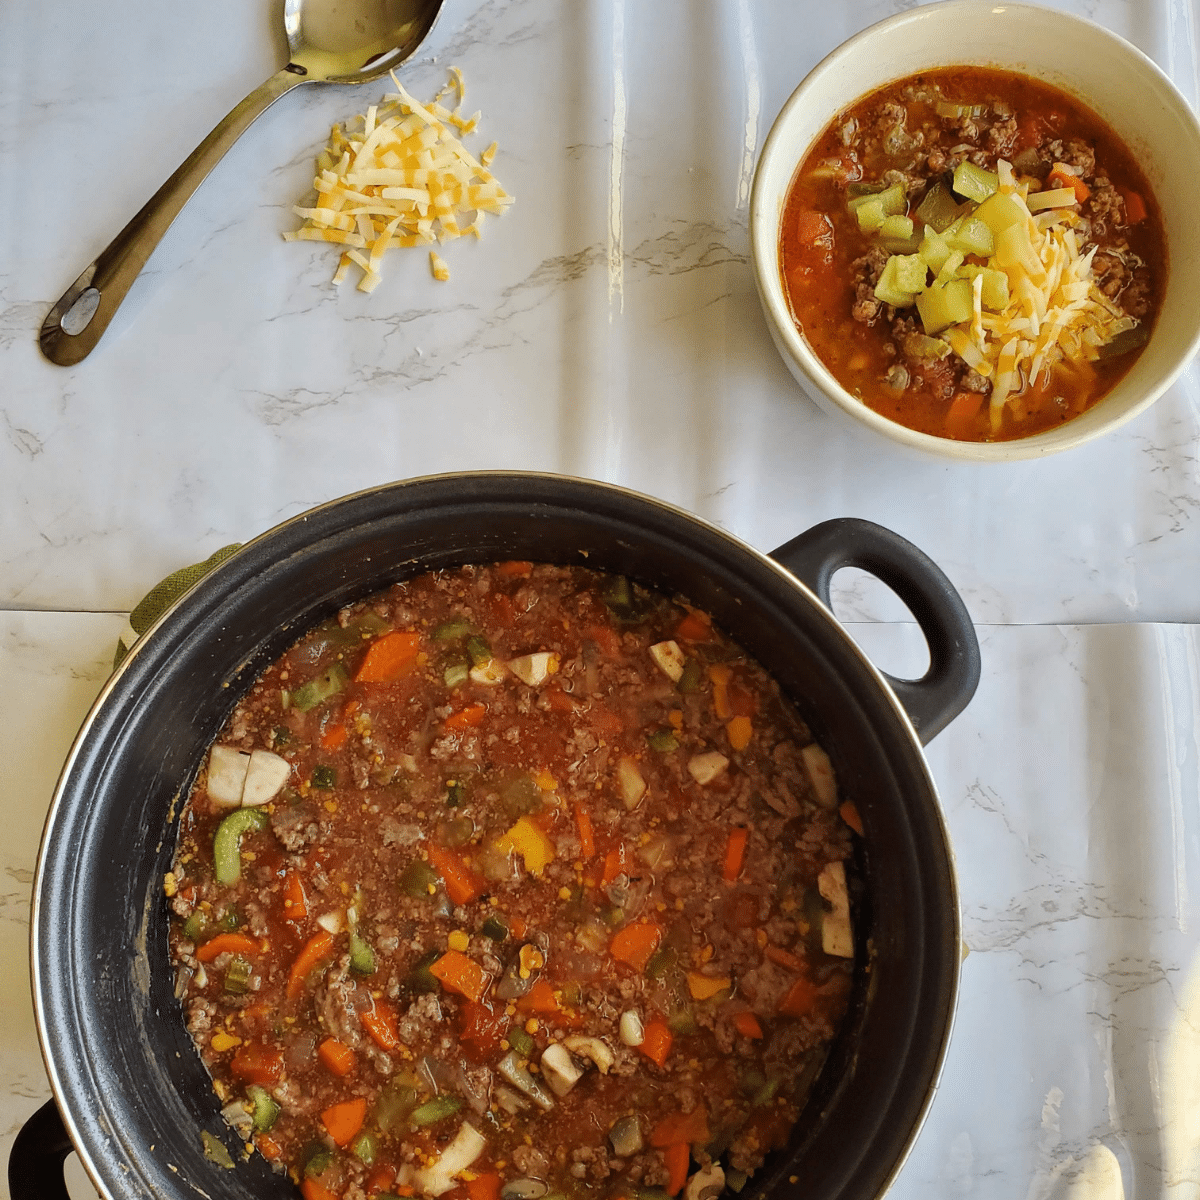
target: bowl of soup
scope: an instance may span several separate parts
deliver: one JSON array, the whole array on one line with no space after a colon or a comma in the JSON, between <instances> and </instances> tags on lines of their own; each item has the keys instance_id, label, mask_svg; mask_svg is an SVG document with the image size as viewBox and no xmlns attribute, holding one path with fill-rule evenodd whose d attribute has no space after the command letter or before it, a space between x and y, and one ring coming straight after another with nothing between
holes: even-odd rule
<instances>
[{"instance_id":1,"label":"bowl of soup","mask_svg":"<svg viewBox=\"0 0 1200 1200\"><path fill-rule=\"evenodd\" d=\"M1138 49L1093 23L1052 10L959 0L917 9L875 25L843 44L813 69L781 109L759 157L751 203L751 242L758 291L774 342L790 371L815 402L907 447L952 459L987 462L1039 457L1084 443L1139 415L1171 385L1200 344L1200 312L1186 292L1200 262L1200 227L1192 215L1194 180L1200 168L1200 123L1167 77Z\"/></svg>"}]
</instances>

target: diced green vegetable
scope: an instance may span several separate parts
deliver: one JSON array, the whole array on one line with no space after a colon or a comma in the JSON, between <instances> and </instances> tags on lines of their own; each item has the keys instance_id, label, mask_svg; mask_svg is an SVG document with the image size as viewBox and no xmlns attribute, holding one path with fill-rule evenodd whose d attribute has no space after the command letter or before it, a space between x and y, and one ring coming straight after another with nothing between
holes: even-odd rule
<instances>
[{"instance_id":1,"label":"diced green vegetable","mask_svg":"<svg viewBox=\"0 0 1200 1200\"><path fill-rule=\"evenodd\" d=\"M321 764L314 768L311 779L311 785L315 788L326 790L335 788L337 780L337 772L335 768L329 765Z\"/></svg>"},{"instance_id":2,"label":"diced green vegetable","mask_svg":"<svg viewBox=\"0 0 1200 1200\"><path fill-rule=\"evenodd\" d=\"M946 186L939 181L927 190L916 210L916 216L936 233L941 233L953 223L960 214L960 206Z\"/></svg>"},{"instance_id":3,"label":"diced green vegetable","mask_svg":"<svg viewBox=\"0 0 1200 1200\"><path fill-rule=\"evenodd\" d=\"M946 239L952 249L957 249L967 254L973 254L983 257L989 257L994 251L994 236L989 226L976 216L972 215L961 219L952 235Z\"/></svg>"},{"instance_id":4,"label":"diced green vegetable","mask_svg":"<svg viewBox=\"0 0 1200 1200\"><path fill-rule=\"evenodd\" d=\"M439 828L439 840L445 847L458 848L469 843L475 832L475 823L470 817L458 817L442 823Z\"/></svg>"},{"instance_id":5,"label":"diced green vegetable","mask_svg":"<svg viewBox=\"0 0 1200 1200\"><path fill-rule=\"evenodd\" d=\"M917 295L916 303L926 334L936 333L948 327L970 319L972 314L971 284L966 280L956 279L944 284L938 284Z\"/></svg>"},{"instance_id":6,"label":"diced green vegetable","mask_svg":"<svg viewBox=\"0 0 1200 1200\"><path fill-rule=\"evenodd\" d=\"M671 730L665 729L660 729L650 732L647 736L647 742L655 751L666 753L678 749L679 743L677 738Z\"/></svg>"},{"instance_id":7,"label":"diced green vegetable","mask_svg":"<svg viewBox=\"0 0 1200 1200\"><path fill-rule=\"evenodd\" d=\"M932 272L936 275L941 269L951 252L951 248L941 235L927 227L918 253Z\"/></svg>"},{"instance_id":8,"label":"diced green vegetable","mask_svg":"<svg viewBox=\"0 0 1200 1200\"><path fill-rule=\"evenodd\" d=\"M677 950L670 946L663 946L654 952L647 962L645 972L647 976L653 979L661 979L677 964L678 958Z\"/></svg>"},{"instance_id":9,"label":"diced green vegetable","mask_svg":"<svg viewBox=\"0 0 1200 1200\"><path fill-rule=\"evenodd\" d=\"M472 633L472 626L464 617L454 617L436 626L432 635L434 641L451 641L460 639Z\"/></svg>"},{"instance_id":10,"label":"diced green vegetable","mask_svg":"<svg viewBox=\"0 0 1200 1200\"><path fill-rule=\"evenodd\" d=\"M360 935L357 929L351 929L349 939L350 961L351 970L360 975L368 975L373 974L376 968L376 960L374 951L370 944Z\"/></svg>"},{"instance_id":11,"label":"diced green vegetable","mask_svg":"<svg viewBox=\"0 0 1200 1200\"><path fill-rule=\"evenodd\" d=\"M1025 223L1026 217L1020 205L1010 196L1004 193L995 193L978 206L973 216L987 225L995 236L1008 226Z\"/></svg>"},{"instance_id":12,"label":"diced green vegetable","mask_svg":"<svg viewBox=\"0 0 1200 1200\"><path fill-rule=\"evenodd\" d=\"M401 891L412 897L426 899L432 894L430 888L436 886L438 876L431 866L422 859L418 858L411 861L400 874L398 882Z\"/></svg>"},{"instance_id":13,"label":"diced green vegetable","mask_svg":"<svg viewBox=\"0 0 1200 1200\"><path fill-rule=\"evenodd\" d=\"M847 194L852 199L858 198L880 193L885 190L886 185L880 182L873 182L856 181L848 183Z\"/></svg>"},{"instance_id":14,"label":"diced green vegetable","mask_svg":"<svg viewBox=\"0 0 1200 1200\"><path fill-rule=\"evenodd\" d=\"M683 1036L693 1035L699 1032L699 1026L690 1007L681 1007L668 1014L667 1023L673 1033Z\"/></svg>"},{"instance_id":15,"label":"diced green vegetable","mask_svg":"<svg viewBox=\"0 0 1200 1200\"><path fill-rule=\"evenodd\" d=\"M1002 311L1009 303L1009 285L1007 276L1004 272L990 268L968 265L960 268L960 274L965 278L972 280L977 276L982 276L981 302L983 307L995 311Z\"/></svg>"},{"instance_id":16,"label":"diced green vegetable","mask_svg":"<svg viewBox=\"0 0 1200 1200\"><path fill-rule=\"evenodd\" d=\"M1098 348L1098 358L1102 359L1114 357L1127 353L1145 344L1149 339L1149 330L1143 321L1131 329L1127 329L1116 335Z\"/></svg>"},{"instance_id":17,"label":"diced green vegetable","mask_svg":"<svg viewBox=\"0 0 1200 1200\"><path fill-rule=\"evenodd\" d=\"M725 1178L727 1186L736 1194L740 1193L744 1188L748 1180L748 1175L744 1172L731 1167L726 1172Z\"/></svg>"},{"instance_id":18,"label":"diced green vegetable","mask_svg":"<svg viewBox=\"0 0 1200 1200\"><path fill-rule=\"evenodd\" d=\"M513 819L528 815L540 809L543 803L541 791L532 777L528 772L521 772L507 779L499 789L501 805L505 813Z\"/></svg>"},{"instance_id":19,"label":"diced green vegetable","mask_svg":"<svg viewBox=\"0 0 1200 1200\"><path fill-rule=\"evenodd\" d=\"M680 693L693 693L698 691L702 676L702 668L700 662L695 659L690 659L685 662L683 671L675 686Z\"/></svg>"},{"instance_id":20,"label":"diced green vegetable","mask_svg":"<svg viewBox=\"0 0 1200 1200\"><path fill-rule=\"evenodd\" d=\"M378 1154L378 1141L374 1135L368 1132L360 1133L351 1144L351 1150L359 1160L369 1167L373 1164Z\"/></svg>"},{"instance_id":21,"label":"diced green vegetable","mask_svg":"<svg viewBox=\"0 0 1200 1200\"><path fill-rule=\"evenodd\" d=\"M301 1154L301 1173L306 1178L315 1178L324 1173L331 1166L333 1159L333 1150L320 1141L314 1140L306 1145Z\"/></svg>"},{"instance_id":22,"label":"diced green vegetable","mask_svg":"<svg viewBox=\"0 0 1200 1200\"><path fill-rule=\"evenodd\" d=\"M207 1130L201 1130L201 1141L205 1158L219 1166L226 1169L233 1169L234 1162L226 1146L216 1136Z\"/></svg>"},{"instance_id":23,"label":"diced green vegetable","mask_svg":"<svg viewBox=\"0 0 1200 1200\"><path fill-rule=\"evenodd\" d=\"M959 164L954 173L952 186L954 193L980 203L997 192L999 185L998 177L993 173L965 160Z\"/></svg>"},{"instance_id":24,"label":"diced green vegetable","mask_svg":"<svg viewBox=\"0 0 1200 1200\"><path fill-rule=\"evenodd\" d=\"M446 803L449 808L458 808L464 801L466 794L466 787L462 782L456 780L447 783Z\"/></svg>"},{"instance_id":25,"label":"diced green vegetable","mask_svg":"<svg viewBox=\"0 0 1200 1200\"><path fill-rule=\"evenodd\" d=\"M851 198L848 202L849 210L857 213L864 206L878 204L882 217L906 213L907 205L905 189L903 183L896 183L877 193Z\"/></svg>"},{"instance_id":26,"label":"diced green vegetable","mask_svg":"<svg viewBox=\"0 0 1200 1200\"><path fill-rule=\"evenodd\" d=\"M348 676L344 667L339 663L334 663L316 678L302 685L291 694L291 705L303 712L310 710L344 689L348 681Z\"/></svg>"},{"instance_id":27,"label":"diced green vegetable","mask_svg":"<svg viewBox=\"0 0 1200 1200\"><path fill-rule=\"evenodd\" d=\"M385 1134L401 1120L407 1117L417 1105L418 1093L414 1087L403 1081L392 1081L381 1092L372 1109L371 1120L374 1126Z\"/></svg>"},{"instance_id":28,"label":"diced green vegetable","mask_svg":"<svg viewBox=\"0 0 1200 1200\"><path fill-rule=\"evenodd\" d=\"M209 933L209 918L203 909L196 909L185 921L182 932L184 937L194 943L200 943Z\"/></svg>"},{"instance_id":29,"label":"diced green vegetable","mask_svg":"<svg viewBox=\"0 0 1200 1200\"><path fill-rule=\"evenodd\" d=\"M418 1126L430 1125L446 1118L462 1108L464 1101L460 1098L450 1094L442 1094L417 1107L411 1114L410 1121L413 1125Z\"/></svg>"},{"instance_id":30,"label":"diced green vegetable","mask_svg":"<svg viewBox=\"0 0 1200 1200\"><path fill-rule=\"evenodd\" d=\"M292 732L287 726L281 725L273 728L273 743L276 748L284 746L290 743L292 739Z\"/></svg>"},{"instance_id":31,"label":"diced green vegetable","mask_svg":"<svg viewBox=\"0 0 1200 1200\"><path fill-rule=\"evenodd\" d=\"M439 984L429 969L441 956L441 951L435 949L427 952L416 962L410 971L406 981L413 990L420 992L429 992L438 990Z\"/></svg>"},{"instance_id":32,"label":"diced green vegetable","mask_svg":"<svg viewBox=\"0 0 1200 1200\"><path fill-rule=\"evenodd\" d=\"M492 914L483 922L480 932L486 937L495 942L502 942L508 938L508 929L496 914Z\"/></svg>"},{"instance_id":33,"label":"diced green vegetable","mask_svg":"<svg viewBox=\"0 0 1200 1200\"><path fill-rule=\"evenodd\" d=\"M890 238L904 240L912 236L914 229L914 223L911 217L900 215L889 215L885 219L878 232L882 238Z\"/></svg>"},{"instance_id":34,"label":"diced green vegetable","mask_svg":"<svg viewBox=\"0 0 1200 1200\"><path fill-rule=\"evenodd\" d=\"M472 666L482 666L491 661L493 657L492 649L486 639L476 634L473 634L467 638L465 645L466 651L471 661Z\"/></svg>"},{"instance_id":35,"label":"diced green vegetable","mask_svg":"<svg viewBox=\"0 0 1200 1200\"><path fill-rule=\"evenodd\" d=\"M893 255L888 259L878 282L874 290L874 296L882 302L898 307L907 307L913 303L913 293L900 287L897 280L897 265L899 256Z\"/></svg>"},{"instance_id":36,"label":"diced green vegetable","mask_svg":"<svg viewBox=\"0 0 1200 1200\"><path fill-rule=\"evenodd\" d=\"M955 118L982 116L986 111L987 105L969 105L953 103L945 101L938 101L935 106L935 110L940 117Z\"/></svg>"},{"instance_id":37,"label":"diced green vegetable","mask_svg":"<svg viewBox=\"0 0 1200 1200\"><path fill-rule=\"evenodd\" d=\"M459 686L467 681L469 674L469 668L466 663L458 662L445 668L443 676L445 685L451 688Z\"/></svg>"},{"instance_id":38,"label":"diced green vegetable","mask_svg":"<svg viewBox=\"0 0 1200 1200\"><path fill-rule=\"evenodd\" d=\"M923 334L914 332L906 337L904 343L904 351L909 357L927 361L935 361L945 357L951 352L951 346L943 339L929 337Z\"/></svg>"},{"instance_id":39,"label":"diced green vegetable","mask_svg":"<svg viewBox=\"0 0 1200 1200\"><path fill-rule=\"evenodd\" d=\"M241 843L243 834L265 830L269 824L269 816L260 807L237 809L226 816L218 826L214 838L214 869L217 882L225 886L236 884L241 879Z\"/></svg>"},{"instance_id":40,"label":"diced green vegetable","mask_svg":"<svg viewBox=\"0 0 1200 1200\"><path fill-rule=\"evenodd\" d=\"M223 986L225 991L234 994L244 994L249 991L249 986L253 968L249 960L242 956L236 954L230 961L226 969Z\"/></svg>"},{"instance_id":41,"label":"diced green vegetable","mask_svg":"<svg viewBox=\"0 0 1200 1200\"><path fill-rule=\"evenodd\" d=\"M956 273L963 263L965 257L962 251L953 249L933 282L937 285L944 285L955 277Z\"/></svg>"},{"instance_id":42,"label":"diced green vegetable","mask_svg":"<svg viewBox=\"0 0 1200 1200\"><path fill-rule=\"evenodd\" d=\"M894 255L889 261L895 262L894 279L899 291L915 293L925 289L927 278L927 265L918 254L911 255Z\"/></svg>"},{"instance_id":43,"label":"diced green vegetable","mask_svg":"<svg viewBox=\"0 0 1200 1200\"><path fill-rule=\"evenodd\" d=\"M528 1058L532 1055L535 1045L533 1037L525 1030L519 1026L515 1026L509 1030L507 1037L510 1047L523 1057Z\"/></svg>"},{"instance_id":44,"label":"diced green vegetable","mask_svg":"<svg viewBox=\"0 0 1200 1200\"><path fill-rule=\"evenodd\" d=\"M854 210L860 230L865 233L874 233L880 229L886 217L883 207L882 200L878 197L873 197L868 199Z\"/></svg>"},{"instance_id":45,"label":"diced green vegetable","mask_svg":"<svg viewBox=\"0 0 1200 1200\"><path fill-rule=\"evenodd\" d=\"M255 1132L266 1132L272 1128L280 1113L280 1106L268 1092L261 1086L252 1084L247 1089L248 1097L253 1105L252 1114L252 1124Z\"/></svg>"}]
</instances>

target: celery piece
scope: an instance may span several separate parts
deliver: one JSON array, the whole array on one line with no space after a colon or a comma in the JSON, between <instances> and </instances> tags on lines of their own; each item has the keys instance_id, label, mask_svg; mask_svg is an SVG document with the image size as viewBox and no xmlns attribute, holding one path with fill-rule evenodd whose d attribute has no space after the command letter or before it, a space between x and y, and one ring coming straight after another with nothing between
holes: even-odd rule
<instances>
[{"instance_id":1,"label":"celery piece","mask_svg":"<svg viewBox=\"0 0 1200 1200\"><path fill-rule=\"evenodd\" d=\"M234 994L244 994L249 991L250 983L253 972L253 967L249 960L240 955L235 955L227 965L223 986L225 991Z\"/></svg>"},{"instance_id":2,"label":"celery piece","mask_svg":"<svg viewBox=\"0 0 1200 1200\"><path fill-rule=\"evenodd\" d=\"M318 677L302 685L292 693L291 702L293 706L303 712L308 711L320 703L343 690L348 682L348 675L340 663L335 663Z\"/></svg>"},{"instance_id":3,"label":"celery piece","mask_svg":"<svg viewBox=\"0 0 1200 1200\"><path fill-rule=\"evenodd\" d=\"M943 285L953 279L958 268L962 266L965 257L960 250L952 250L935 279L935 285Z\"/></svg>"},{"instance_id":4,"label":"celery piece","mask_svg":"<svg viewBox=\"0 0 1200 1200\"><path fill-rule=\"evenodd\" d=\"M337 769L326 764L320 764L314 767L311 778L311 787L323 790L330 790L336 787L337 779Z\"/></svg>"},{"instance_id":5,"label":"celery piece","mask_svg":"<svg viewBox=\"0 0 1200 1200\"><path fill-rule=\"evenodd\" d=\"M419 1106L411 1113L410 1120L414 1126L421 1126L433 1124L457 1112L463 1105L464 1101L456 1096L444 1093Z\"/></svg>"},{"instance_id":6,"label":"celery piece","mask_svg":"<svg viewBox=\"0 0 1200 1200\"><path fill-rule=\"evenodd\" d=\"M511 1048L527 1060L533 1053L535 1046L534 1040L528 1032L519 1026L514 1026L508 1032L506 1036Z\"/></svg>"},{"instance_id":7,"label":"celery piece","mask_svg":"<svg viewBox=\"0 0 1200 1200\"><path fill-rule=\"evenodd\" d=\"M991 228L976 216L972 215L962 219L954 233L947 241L951 248L982 257L989 257L994 251L994 238Z\"/></svg>"},{"instance_id":8,"label":"celery piece","mask_svg":"<svg viewBox=\"0 0 1200 1200\"><path fill-rule=\"evenodd\" d=\"M927 227L918 252L929 268L936 275L950 256L951 248L941 235Z\"/></svg>"},{"instance_id":9,"label":"celery piece","mask_svg":"<svg viewBox=\"0 0 1200 1200\"><path fill-rule=\"evenodd\" d=\"M261 1086L252 1084L247 1087L247 1094L253 1105L252 1118L253 1129L257 1132L267 1132L272 1128L280 1113L280 1106L268 1092Z\"/></svg>"},{"instance_id":10,"label":"celery piece","mask_svg":"<svg viewBox=\"0 0 1200 1200\"><path fill-rule=\"evenodd\" d=\"M999 182L997 175L964 160L959 164L954 173L952 184L953 191L959 195L978 202L982 202L998 191Z\"/></svg>"},{"instance_id":11,"label":"celery piece","mask_svg":"<svg viewBox=\"0 0 1200 1200\"><path fill-rule=\"evenodd\" d=\"M360 935L356 929L351 929L350 934L349 946L350 954L350 967L356 974L365 975L374 974L376 967L376 961L373 949L369 943Z\"/></svg>"},{"instance_id":12,"label":"celery piece","mask_svg":"<svg viewBox=\"0 0 1200 1200\"><path fill-rule=\"evenodd\" d=\"M936 233L942 233L960 215L960 206L946 186L939 181L927 190L916 210L916 216L920 219Z\"/></svg>"},{"instance_id":13,"label":"celery piece","mask_svg":"<svg viewBox=\"0 0 1200 1200\"><path fill-rule=\"evenodd\" d=\"M436 641L449 641L458 640L469 635L473 632L473 626L464 618L460 616L448 619L435 627L431 638Z\"/></svg>"},{"instance_id":14,"label":"celery piece","mask_svg":"<svg viewBox=\"0 0 1200 1200\"><path fill-rule=\"evenodd\" d=\"M936 285L917 295L916 303L926 334L932 335L948 327L970 319L972 312L972 291L970 281L955 279L943 285Z\"/></svg>"},{"instance_id":15,"label":"celery piece","mask_svg":"<svg viewBox=\"0 0 1200 1200\"><path fill-rule=\"evenodd\" d=\"M884 220L878 231L880 238L900 240L906 240L913 235L913 221L910 217L899 215L888 215Z\"/></svg>"},{"instance_id":16,"label":"celery piece","mask_svg":"<svg viewBox=\"0 0 1200 1200\"><path fill-rule=\"evenodd\" d=\"M411 861L399 876L398 885L401 891L414 898L426 899L431 894L430 887L435 886L439 878L430 865L418 858Z\"/></svg>"},{"instance_id":17,"label":"celery piece","mask_svg":"<svg viewBox=\"0 0 1200 1200\"><path fill-rule=\"evenodd\" d=\"M899 291L915 293L925 290L928 266L918 254L895 255L888 261L896 264L893 278Z\"/></svg>"},{"instance_id":18,"label":"celery piece","mask_svg":"<svg viewBox=\"0 0 1200 1200\"><path fill-rule=\"evenodd\" d=\"M474 667L482 666L489 662L493 656L491 648L487 640L478 635L471 635L466 642L466 651Z\"/></svg>"},{"instance_id":19,"label":"celery piece","mask_svg":"<svg viewBox=\"0 0 1200 1200\"><path fill-rule=\"evenodd\" d=\"M668 729L657 729L645 735L651 748L659 752L670 752L678 749L678 740L672 731Z\"/></svg>"},{"instance_id":20,"label":"celery piece","mask_svg":"<svg viewBox=\"0 0 1200 1200\"><path fill-rule=\"evenodd\" d=\"M367 1166L372 1166L377 1156L379 1147L377 1138L371 1132L362 1132L351 1144L351 1150L358 1159Z\"/></svg>"},{"instance_id":21,"label":"celery piece","mask_svg":"<svg viewBox=\"0 0 1200 1200\"><path fill-rule=\"evenodd\" d=\"M881 200L877 197L873 197L858 207L855 212L860 229L866 233L874 232L881 227L885 218Z\"/></svg>"},{"instance_id":22,"label":"celery piece","mask_svg":"<svg viewBox=\"0 0 1200 1200\"><path fill-rule=\"evenodd\" d=\"M449 688L454 688L466 682L469 676L469 669L466 663L456 662L445 668L443 676L444 684Z\"/></svg>"},{"instance_id":23,"label":"celery piece","mask_svg":"<svg viewBox=\"0 0 1200 1200\"><path fill-rule=\"evenodd\" d=\"M898 256L892 255L888 260L874 291L875 298L897 307L905 307L913 304L912 293L901 288L896 279Z\"/></svg>"},{"instance_id":24,"label":"celery piece","mask_svg":"<svg viewBox=\"0 0 1200 1200\"><path fill-rule=\"evenodd\" d=\"M1012 225L1025 222L1025 214L1020 205L1010 196L1004 193L997 193L984 200L975 211L973 216L987 225L992 231L993 235L997 235L1004 229Z\"/></svg>"},{"instance_id":25,"label":"celery piece","mask_svg":"<svg viewBox=\"0 0 1200 1200\"><path fill-rule=\"evenodd\" d=\"M235 884L241 879L241 841L244 833L265 830L269 824L268 814L260 808L239 808L226 816L218 826L214 836L214 871L217 882L225 887Z\"/></svg>"},{"instance_id":26,"label":"celery piece","mask_svg":"<svg viewBox=\"0 0 1200 1200\"><path fill-rule=\"evenodd\" d=\"M898 183L872 193L865 193L850 199L847 205L849 211L856 212L865 204L870 204L878 200L884 215L903 214L907 207L907 203L903 183Z\"/></svg>"}]
</instances>

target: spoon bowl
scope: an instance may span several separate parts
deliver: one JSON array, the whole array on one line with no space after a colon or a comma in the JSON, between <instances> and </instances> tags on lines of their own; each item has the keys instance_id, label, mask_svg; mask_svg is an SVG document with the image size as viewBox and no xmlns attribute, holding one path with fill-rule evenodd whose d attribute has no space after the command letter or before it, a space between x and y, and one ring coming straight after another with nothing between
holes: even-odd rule
<instances>
[{"instance_id":1,"label":"spoon bowl","mask_svg":"<svg viewBox=\"0 0 1200 1200\"><path fill-rule=\"evenodd\" d=\"M407 62L424 42L436 21L445 0L284 0L283 22L289 49L289 63L238 104L216 127L89 266L76 279L49 312L40 329L38 341L45 358L64 367L78 363L94 349L140 271L188 199L245 130L280 97L301 84L313 82L356 84L372 81Z\"/></svg>"}]
</instances>

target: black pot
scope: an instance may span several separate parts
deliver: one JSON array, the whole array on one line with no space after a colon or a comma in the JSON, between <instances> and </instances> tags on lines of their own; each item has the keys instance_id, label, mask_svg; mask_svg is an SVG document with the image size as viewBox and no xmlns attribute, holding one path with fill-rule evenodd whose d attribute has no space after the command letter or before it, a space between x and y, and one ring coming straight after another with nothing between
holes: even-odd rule
<instances>
[{"instance_id":1,"label":"black pot","mask_svg":"<svg viewBox=\"0 0 1200 1200\"><path fill-rule=\"evenodd\" d=\"M960 952L958 913L950 849L921 746L966 706L979 680L978 644L967 611L942 572L912 545L876 525L847 519L818 526L766 556L680 510L611 486L554 476L489 473L430 478L383 487L324 505L263 535L214 570L167 613L105 686L71 749L47 819L35 884L32 915L32 982L39 1033L55 1099L31 1119L14 1144L8 1171L13 1200L66 1196L61 1167L72 1144L104 1197L295 1197L293 1186L256 1157L230 1171L204 1158L199 1132L207 1128L238 1152L173 996L162 880L173 853L181 807L208 746L254 679L302 632L340 606L416 573L470 562L520 558L604 568L694 600L775 675L833 759L844 792L855 800L867 830L858 865L855 929L860 949L852 1011L786 1150L772 1156L746 1189L747 1198L789 1194L789 1176L800 1176L809 1200L875 1197L887 1188L919 1128L935 1085L952 1021ZM909 606L930 644L931 668L920 682L895 681L874 669L826 608L831 573L847 564L867 569L893 588Z\"/></svg>"}]
</instances>

